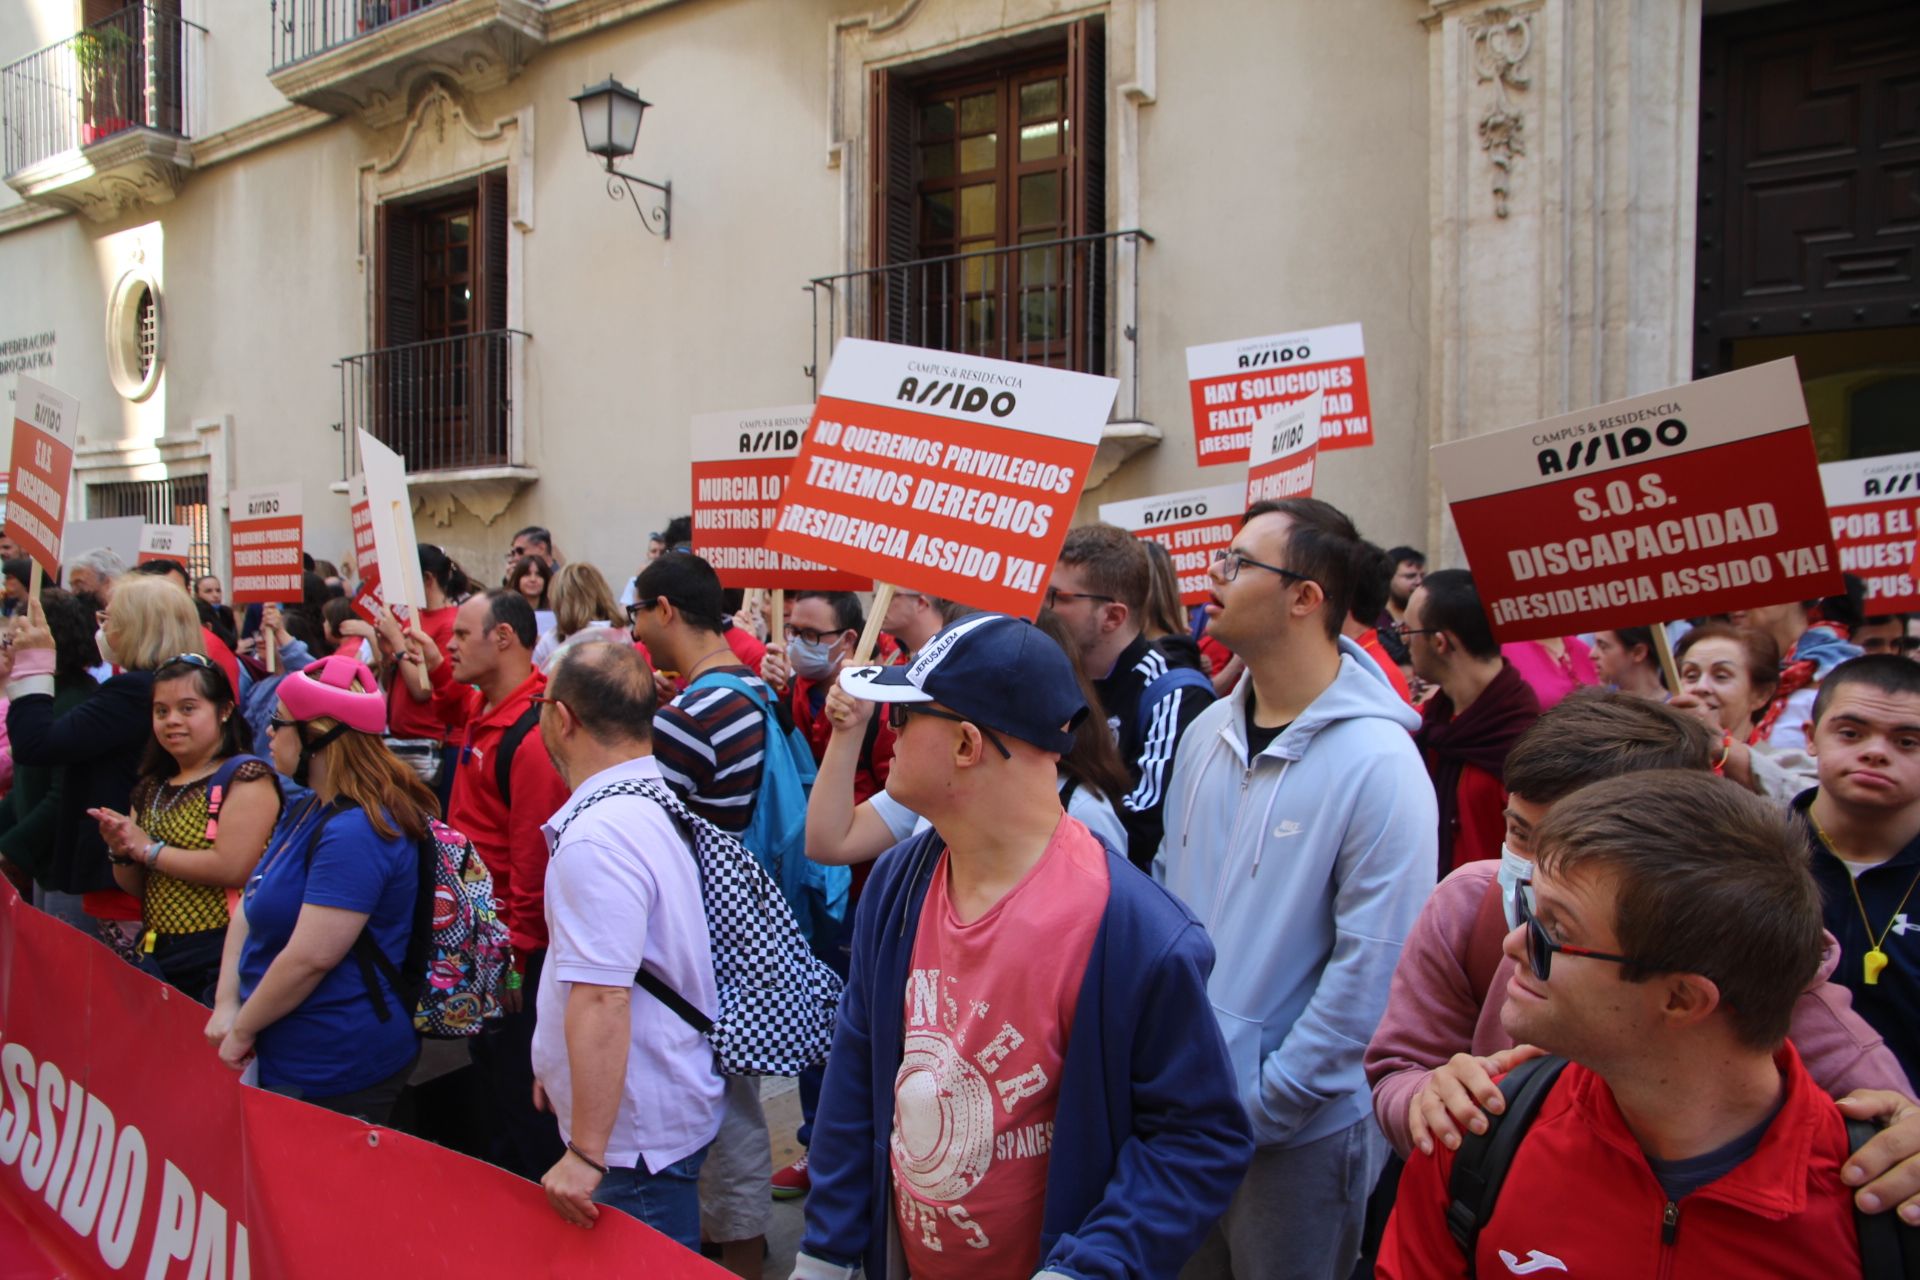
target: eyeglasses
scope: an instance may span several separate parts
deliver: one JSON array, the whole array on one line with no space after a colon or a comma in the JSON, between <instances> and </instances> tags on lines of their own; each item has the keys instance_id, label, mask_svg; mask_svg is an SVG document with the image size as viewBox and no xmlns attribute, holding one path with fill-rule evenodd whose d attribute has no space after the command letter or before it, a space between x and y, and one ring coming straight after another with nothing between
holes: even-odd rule
<instances>
[{"instance_id":1,"label":"eyeglasses","mask_svg":"<svg viewBox=\"0 0 1920 1280\"><path fill-rule=\"evenodd\" d=\"M1416 635L1436 635L1441 634L1443 629L1435 628L1416 628L1404 622L1392 624L1390 629L1403 640Z\"/></svg>"},{"instance_id":2,"label":"eyeglasses","mask_svg":"<svg viewBox=\"0 0 1920 1280\"><path fill-rule=\"evenodd\" d=\"M1215 551L1213 559L1216 564L1221 566L1221 578L1228 583L1234 581L1243 567L1249 566L1268 571L1288 580L1319 585L1316 580L1307 575L1256 560L1235 549L1229 548Z\"/></svg>"},{"instance_id":3,"label":"eyeglasses","mask_svg":"<svg viewBox=\"0 0 1920 1280\"><path fill-rule=\"evenodd\" d=\"M1532 880L1521 881L1520 891L1516 896L1516 912L1527 933L1527 951L1529 966L1536 979L1543 982L1549 979L1553 954L1558 953L1622 964L1635 964L1631 958L1553 941L1535 916L1530 903Z\"/></svg>"},{"instance_id":4,"label":"eyeglasses","mask_svg":"<svg viewBox=\"0 0 1920 1280\"><path fill-rule=\"evenodd\" d=\"M784 630L784 636L788 642L798 639L817 645L837 640L844 632L835 630L825 631L803 627L786 626Z\"/></svg>"},{"instance_id":5,"label":"eyeglasses","mask_svg":"<svg viewBox=\"0 0 1920 1280\"><path fill-rule=\"evenodd\" d=\"M630 623L635 622L642 613L649 612L659 604L661 597L656 597L637 600L632 604L628 605L626 611Z\"/></svg>"},{"instance_id":6,"label":"eyeglasses","mask_svg":"<svg viewBox=\"0 0 1920 1280\"><path fill-rule=\"evenodd\" d=\"M542 707L546 705L564 706L565 704L559 699L546 695L532 695L529 700L533 705Z\"/></svg>"},{"instance_id":7,"label":"eyeglasses","mask_svg":"<svg viewBox=\"0 0 1920 1280\"><path fill-rule=\"evenodd\" d=\"M267 722L267 726L270 733L294 727L299 723L295 720L282 718L277 716L270 716Z\"/></svg>"},{"instance_id":8,"label":"eyeglasses","mask_svg":"<svg viewBox=\"0 0 1920 1280\"><path fill-rule=\"evenodd\" d=\"M1062 591L1052 587L1048 587L1045 594L1045 608L1055 609L1060 601L1092 600L1111 603L1116 602L1115 598L1107 595L1091 593Z\"/></svg>"},{"instance_id":9,"label":"eyeglasses","mask_svg":"<svg viewBox=\"0 0 1920 1280\"><path fill-rule=\"evenodd\" d=\"M897 733L904 728L910 715L922 715L963 724L973 724L986 739L994 745L1004 759L1011 760L1011 754L1002 741L992 730L960 715L930 707L923 704L895 702L887 704L887 721L890 728Z\"/></svg>"}]
</instances>

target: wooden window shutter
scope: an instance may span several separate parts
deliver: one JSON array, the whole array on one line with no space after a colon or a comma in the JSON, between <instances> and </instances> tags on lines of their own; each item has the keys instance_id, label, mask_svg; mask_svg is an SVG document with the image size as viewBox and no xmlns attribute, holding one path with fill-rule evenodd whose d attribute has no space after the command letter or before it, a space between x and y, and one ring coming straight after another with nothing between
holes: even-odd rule
<instances>
[{"instance_id":1,"label":"wooden window shutter","mask_svg":"<svg viewBox=\"0 0 1920 1280\"><path fill-rule=\"evenodd\" d=\"M1068 89L1071 107L1069 170L1069 235L1098 235L1106 231L1106 108L1107 98L1104 20L1090 17L1076 22L1069 28ZM1074 287L1069 300L1075 319L1070 325L1071 367L1092 370L1105 369L1107 292L1111 267L1108 244L1095 241L1075 248Z\"/></svg>"},{"instance_id":2,"label":"wooden window shutter","mask_svg":"<svg viewBox=\"0 0 1920 1280\"><path fill-rule=\"evenodd\" d=\"M870 250L873 267L910 261L915 257L915 201L913 177L913 99L900 74L883 68L871 72L870 171L872 175ZM908 313L906 281L902 272L874 277L873 309L876 321L875 336L892 341L907 341Z\"/></svg>"},{"instance_id":3,"label":"wooden window shutter","mask_svg":"<svg viewBox=\"0 0 1920 1280\"><path fill-rule=\"evenodd\" d=\"M389 348L418 341L420 337L420 259L418 225L410 210L403 206L382 203L378 211L377 240L376 347Z\"/></svg>"},{"instance_id":4,"label":"wooden window shutter","mask_svg":"<svg viewBox=\"0 0 1920 1280\"><path fill-rule=\"evenodd\" d=\"M507 175L505 169L484 173L480 178L476 237L481 253L480 270L476 274L478 286L475 312L476 330L497 331L507 329L508 222Z\"/></svg>"}]
</instances>

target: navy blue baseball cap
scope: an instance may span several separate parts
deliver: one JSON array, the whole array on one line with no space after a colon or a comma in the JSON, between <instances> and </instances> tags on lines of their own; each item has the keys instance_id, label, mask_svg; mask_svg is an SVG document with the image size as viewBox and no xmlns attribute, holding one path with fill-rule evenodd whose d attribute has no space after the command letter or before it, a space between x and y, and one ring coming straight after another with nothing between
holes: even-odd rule
<instances>
[{"instance_id":1,"label":"navy blue baseball cap","mask_svg":"<svg viewBox=\"0 0 1920 1280\"><path fill-rule=\"evenodd\" d=\"M902 665L848 667L839 674L840 686L854 697L875 702L938 703L978 725L1011 736L1047 751L1064 754L1074 747L1073 729L1088 712L1071 661L1054 640L1027 621L1000 614L976 613L960 619L940 631L910 663Z\"/></svg>"}]
</instances>

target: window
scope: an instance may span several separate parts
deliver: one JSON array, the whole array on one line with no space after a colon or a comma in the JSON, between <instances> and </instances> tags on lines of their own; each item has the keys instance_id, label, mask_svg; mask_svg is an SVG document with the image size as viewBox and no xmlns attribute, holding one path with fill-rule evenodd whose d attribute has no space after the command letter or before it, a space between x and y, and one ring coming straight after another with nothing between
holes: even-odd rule
<instances>
[{"instance_id":1,"label":"window","mask_svg":"<svg viewBox=\"0 0 1920 1280\"><path fill-rule=\"evenodd\" d=\"M143 286L139 291L135 311L136 321L137 367L140 380L145 381L151 374L157 359L158 343L158 327L157 310L151 289Z\"/></svg>"},{"instance_id":2,"label":"window","mask_svg":"<svg viewBox=\"0 0 1920 1280\"><path fill-rule=\"evenodd\" d=\"M889 340L1078 369L1100 368L1108 260L1106 245L1096 238L1104 229L1104 47L1101 21L1092 18L1069 26L1058 41L955 71L915 76L910 68L874 72L874 265L913 264L877 277L875 307Z\"/></svg>"},{"instance_id":3,"label":"window","mask_svg":"<svg viewBox=\"0 0 1920 1280\"><path fill-rule=\"evenodd\" d=\"M419 470L498 465L507 462L510 442L507 310L507 192L505 171L484 174L474 185L417 202L383 204L379 213L379 276L376 303L377 350L353 374L363 378L367 428Z\"/></svg>"},{"instance_id":4,"label":"window","mask_svg":"<svg viewBox=\"0 0 1920 1280\"><path fill-rule=\"evenodd\" d=\"M142 402L154 394L164 367L165 308L156 278L144 267L137 267L117 280L108 300L107 366L114 388L129 401Z\"/></svg>"},{"instance_id":5,"label":"window","mask_svg":"<svg viewBox=\"0 0 1920 1280\"><path fill-rule=\"evenodd\" d=\"M197 475L150 481L107 482L88 485L88 511L91 518L138 517L152 524L186 525L193 529L188 569L195 578L212 572L207 476Z\"/></svg>"}]
</instances>

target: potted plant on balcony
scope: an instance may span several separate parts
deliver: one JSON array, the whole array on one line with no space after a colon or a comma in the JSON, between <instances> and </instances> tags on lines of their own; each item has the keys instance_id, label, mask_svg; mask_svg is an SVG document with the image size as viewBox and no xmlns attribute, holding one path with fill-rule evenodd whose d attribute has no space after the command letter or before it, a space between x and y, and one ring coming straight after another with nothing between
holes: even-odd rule
<instances>
[{"instance_id":1,"label":"potted plant on balcony","mask_svg":"<svg viewBox=\"0 0 1920 1280\"><path fill-rule=\"evenodd\" d=\"M79 70L82 93L81 143L88 145L132 127L134 122L126 116L123 100L123 84L129 71L133 41L125 32L115 27L98 27L81 32L74 39L74 51Z\"/></svg>"}]
</instances>

